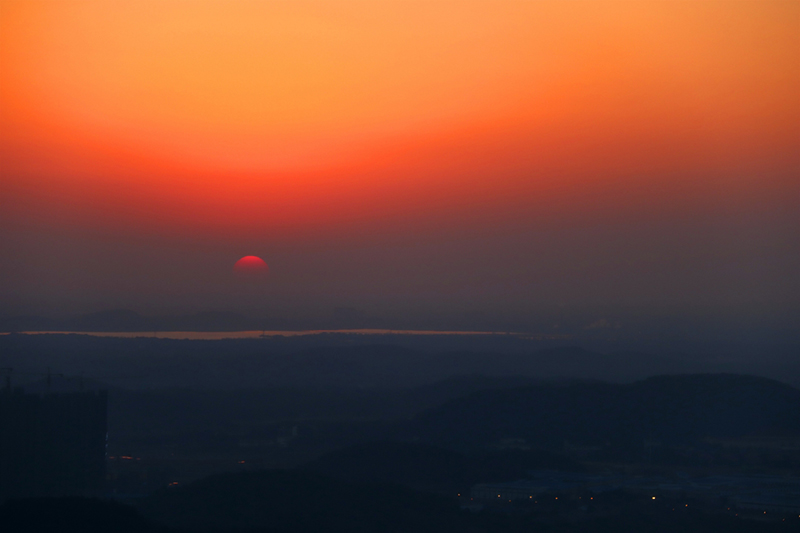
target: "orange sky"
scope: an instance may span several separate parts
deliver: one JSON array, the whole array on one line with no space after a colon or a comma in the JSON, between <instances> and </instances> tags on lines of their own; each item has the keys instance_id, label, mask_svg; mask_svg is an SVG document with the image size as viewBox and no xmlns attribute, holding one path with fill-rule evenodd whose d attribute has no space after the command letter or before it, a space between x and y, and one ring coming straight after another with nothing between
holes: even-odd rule
<instances>
[{"instance_id":1,"label":"orange sky","mask_svg":"<svg viewBox=\"0 0 800 533\"><path fill-rule=\"evenodd\" d=\"M757 192L782 196L796 178L800 109L800 2L497 2L324 1L320 2L223 2L219 1L53 2L1 0L0 5L0 152L8 218L31 219L44 209L47 221L81 225L97 223L180 232L301 231L330 224L409 218L425 221L442 211L455 216L484 208L501 218L537 202L588 194L614 189L625 197L607 204L680 203L697 196L735 203Z\"/></svg>"}]
</instances>

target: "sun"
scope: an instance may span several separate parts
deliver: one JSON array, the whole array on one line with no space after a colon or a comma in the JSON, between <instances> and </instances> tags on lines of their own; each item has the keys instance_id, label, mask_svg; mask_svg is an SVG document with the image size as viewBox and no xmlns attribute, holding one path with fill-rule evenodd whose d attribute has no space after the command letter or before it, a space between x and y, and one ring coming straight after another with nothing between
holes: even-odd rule
<instances>
[{"instance_id":1,"label":"sun","mask_svg":"<svg viewBox=\"0 0 800 533\"><path fill-rule=\"evenodd\" d=\"M241 258L234 264L233 269L234 273L239 277L250 278L261 278L266 276L269 272L269 268L266 262L257 256L249 255Z\"/></svg>"}]
</instances>

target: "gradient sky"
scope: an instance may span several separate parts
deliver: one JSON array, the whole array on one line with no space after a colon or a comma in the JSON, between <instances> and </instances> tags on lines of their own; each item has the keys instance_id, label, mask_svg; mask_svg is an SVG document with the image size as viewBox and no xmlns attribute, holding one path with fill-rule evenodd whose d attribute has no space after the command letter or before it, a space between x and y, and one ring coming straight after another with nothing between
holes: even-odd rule
<instances>
[{"instance_id":1,"label":"gradient sky","mask_svg":"<svg viewBox=\"0 0 800 533\"><path fill-rule=\"evenodd\" d=\"M547 305L798 306L800 293L800 1L628 1L290 1L0 1L0 277L1 313L64 314L125 307L148 313L264 308L271 313L315 313L341 304L384 312L454 313L535 308ZM230 271L238 257L253 254L270 263L270 282L253 290L237 284Z\"/></svg>"}]
</instances>

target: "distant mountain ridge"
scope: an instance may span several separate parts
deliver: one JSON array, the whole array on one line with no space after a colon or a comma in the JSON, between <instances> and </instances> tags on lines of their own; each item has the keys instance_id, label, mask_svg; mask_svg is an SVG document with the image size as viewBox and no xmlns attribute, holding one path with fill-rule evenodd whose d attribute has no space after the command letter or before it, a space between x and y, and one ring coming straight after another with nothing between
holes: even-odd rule
<instances>
[{"instance_id":1,"label":"distant mountain ridge","mask_svg":"<svg viewBox=\"0 0 800 533\"><path fill-rule=\"evenodd\" d=\"M313 335L242 339L192 340L159 339L151 335L137 338L101 337L74 334L54 335L0 335L0 367L12 367L16 372L45 373L49 367L54 374L81 375L130 389L186 387L196 389L245 389L269 387L342 389L347 388L409 388L467 376L485 376L490 378L571 379L629 382L649 376L680 373L734 373L763 375L800 385L800 364L796 359L763 357L753 362L738 362L700 356L656 356L632 351L598 352L575 346L552 346L547 343L508 335L461 336L457 335L373 335L329 333Z\"/></svg>"}]
</instances>

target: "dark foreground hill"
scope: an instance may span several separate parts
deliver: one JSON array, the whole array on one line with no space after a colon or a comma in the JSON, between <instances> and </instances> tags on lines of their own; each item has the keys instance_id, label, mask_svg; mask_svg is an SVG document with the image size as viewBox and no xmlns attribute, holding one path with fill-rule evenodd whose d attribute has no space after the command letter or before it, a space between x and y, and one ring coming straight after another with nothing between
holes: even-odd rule
<instances>
[{"instance_id":1,"label":"dark foreground hill","mask_svg":"<svg viewBox=\"0 0 800 533\"><path fill-rule=\"evenodd\" d=\"M257 471L247 473L216 475L185 486L161 491L140 502L138 509L114 502L83 498L46 498L10 501L0 506L0 524L4 533L36 533L47 531L70 533L212 533L308 533L331 532L409 533L415 532L504 533L542 532L561 533L675 533L710 533L715 532L763 533L796 531L797 523L792 515L766 521L756 516L738 517L733 513L714 512L693 501L688 505L668 499L655 501L646 496L620 492L595 495L588 503L563 493L549 495L552 502L512 506L514 512L486 511L475 513L460 509L456 499L434 496L391 485L345 483L306 472L292 471Z\"/></svg>"},{"instance_id":2,"label":"dark foreground hill","mask_svg":"<svg viewBox=\"0 0 800 533\"><path fill-rule=\"evenodd\" d=\"M343 482L313 473L294 470L266 470L244 473L212 476L183 487L165 490L150 496L139 505L140 512L149 520L186 531L216 531L308 533L314 532L381 533L404 532L517 533L533 531L564 532L636 532L789 531L795 523L759 523L687 509L676 512L672 505L653 506L650 498L621 493L595 496L602 505L586 507L579 500L562 495L565 505L548 506L540 511L520 508L515 513L489 512L474 513L460 509L459 499L436 496L389 484Z\"/></svg>"},{"instance_id":3,"label":"dark foreground hill","mask_svg":"<svg viewBox=\"0 0 800 533\"><path fill-rule=\"evenodd\" d=\"M416 420L416 432L425 440L455 448L483 447L505 442L523 443L534 448L562 448L566 445L612 447L622 450L641 446L645 442L675 445L695 443L699 441L750 438L783 438L800 436L800 390L769 379L747 376L719 374L712 375L659 376L630 384L580 383L542 384L511 389L480 391L419 414Z\"/></svg>"},{"instance_id":4,"label":"dark foreground hill","mask_svg":"<svg viewBox=\"0 0 800 533\"><path fill-rule=\"evenodd\" d=\"M456 501L392 485L348 483L310 472L279 470L260 471L210 476L184 487L165 489L146 498L139 506L142 514L153 520L173 527L194 530L263 530L272 532L315 531L341 532L462 531L468 524Z\"/></svg>"}]
</instances>

